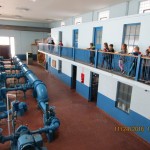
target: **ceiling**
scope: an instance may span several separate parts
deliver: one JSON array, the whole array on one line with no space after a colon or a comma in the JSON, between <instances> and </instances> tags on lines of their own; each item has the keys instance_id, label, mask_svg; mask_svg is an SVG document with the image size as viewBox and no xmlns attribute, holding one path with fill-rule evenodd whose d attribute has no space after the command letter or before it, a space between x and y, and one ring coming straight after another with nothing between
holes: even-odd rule
<instances>
[{"instance_id":1,"label":"ceiling","mask_svg":"<svg viewBox=\"0 0 150 150\"><path fill-rule=\"evenodd\" d=\"M0 10L0 19L15 20L33 21L38 22L50 22L59 20L63 20L70 17L75 16L88 12L95 10L101 9L117 3L120 3L125 1L127 0L0 0Z\"/></svg>"}]
</instances>

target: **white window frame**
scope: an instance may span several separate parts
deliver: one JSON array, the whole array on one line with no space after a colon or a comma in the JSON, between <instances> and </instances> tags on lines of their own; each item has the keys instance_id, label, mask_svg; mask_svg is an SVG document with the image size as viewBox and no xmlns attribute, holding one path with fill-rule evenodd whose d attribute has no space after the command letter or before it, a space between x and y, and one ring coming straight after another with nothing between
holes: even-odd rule
<instances>
[{"instance_id":1,"label":"white window frame","mask_svg":"<svg viewBox=\"0 0 150 150\"><path fill-rule=\"evenodd\" d=\"M102 20L106 20L109 19L110 15L110 11L108 10L101 12L98 13L98 21Z\"/></svg>"},{"instance_id":2,"label":"white window frame","mask_svg":"<svg viewBox=\"0 0 150 150\"><path fill-rule=\"evenodd\" d=\"M133 87L124 83L118 82L117 89L117 94L116 103L116 107L127 113L131 112L130 111L131 100L132 92ZM123 89L119 89L121 88L121 85ZM126 88L126 92L125 90Z\"/></svg>"},{"instance_id":3,"label":"white window frame","mask_svg":"<svg viewBox=\"0 0 150 150\"><path fill-rule=\"evenodd\" d=\"M75 18L75 25L78 25L82 23L82 17L79 17Z\"/></svg>"},{"instance_id":4,"label":"white window frame","mask_svg":"<svg viewBox=\"0 0 150 150\"><path fill-rule=\"evenodd\" d=\"M143 14L143 13L150 13L150 0L144 0L144 1L140 1L140 4L139 4L139 14ZM146 3L147 3L147 6L146 6ZM144 8L144 5L145 5L145 8ZM145 4L144 3L145 3ZM143 5L143 6L142 6ZM142 8L143 7L143 8Z\"/></svg>"},{"instance_id":5,"label":"white window frame","mask_svg":"<svg viewBox=\"0 0 150 150\"><path fill-rule=\"evenodd\" d=\"M61 23L61 26L65 26L65 22L63 20Z\"/></svg>"}]
</instances>

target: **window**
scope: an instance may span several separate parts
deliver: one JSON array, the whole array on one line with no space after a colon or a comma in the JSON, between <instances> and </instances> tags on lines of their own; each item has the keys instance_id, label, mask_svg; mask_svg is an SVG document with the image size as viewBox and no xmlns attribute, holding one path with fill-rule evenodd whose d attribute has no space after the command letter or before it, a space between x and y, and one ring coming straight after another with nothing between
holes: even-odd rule
<instances>
[{"instance_id":1,"label":"window","mask_svg":"<svg viewBox=\"0 0 150 150\"><path fill-rule=\"evenodd\" d=\"M61 23L61 26L65 26L65 22L63 20Z\"/></svg>"},{"instance_id":2,"label":"window","mask_svg":"<svg viewBox=\"0 0 150 150\"><path fill-rule=\"evenodd\" d=\"M109 11L102 11L104 12L99 12L98 20L105 20L109 19Z\"/></svg>"},{"instance_id":3,"label":"window","mask_svg":"<svg viewBox=\"0 0 150 150\"><path fill-rule=\"evenodd\" d=\"M82 17L77 17L79 18L75 18L75 25L78 25L82 23Z\"/></svg>"},{"instance_id":4,"label":"window","mask_svg":"<svg viewBox=\"0 0 150 150\"><path fill-rule=\"evenodd\" d=\"M147 0L140 2L140 6L139 11L140 15L142 13L150 13L150 0Z\"/></svg>"},{"instance_id":5,"label":"window","mask_svg":"<svg viewBox=\"0 0 150 150\"><path fill-rule=\"evenodd\" d=\"M132 52L134 47L137 46L138 46L139 42L140 28L140 24L132 24L128 25L125 25L124 28L124 32L123 43L127 44L128 48L128 51L129 53Z\"/></svg>"},{"instance_id":6,"label":"window","mask_svg":"<svg viewBox=\"0 0 150 150\"><path fill-rule=\"evenodd\" d=\"M62 60L59 60L58 73L61 73L62 71Z\"/></svg>"},{"instance_id":7,"label":"window","mask_svg":"<svg viewBox=\"0 0 150 150\"><path fill-rule=\"evenodd\" d=\"M116 107L117 107L122 110L128 113L129 113L131 100L132 88L133 87L126 84L119 82L118 83L117 98L116 103Z\"/></svg>"}]
</instances>

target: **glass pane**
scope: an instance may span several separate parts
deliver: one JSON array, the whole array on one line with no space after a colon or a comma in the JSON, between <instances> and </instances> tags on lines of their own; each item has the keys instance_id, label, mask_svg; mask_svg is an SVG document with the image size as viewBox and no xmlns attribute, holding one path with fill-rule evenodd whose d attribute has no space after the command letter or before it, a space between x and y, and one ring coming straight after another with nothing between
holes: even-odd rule
<instances>
[{"instance_id":1,"label":"glass pane","mask_svg":"<svg viewBox=\"0 0 150 150\"><path fill-rule=\"evenodd\" d=\"M130 35L130 26L128 24L126 27L126 34L124 35Z\"/></svg>"},{"instance_id":2,"label":"glass pane","mask_svg":"<svg viewBox=\"0 0 150 150\"><path fill-rule=\"evenodd\" d=\"M137 25L136 30L136 35L139 35L140 33L140 25Z\"/></svg>"},{"instance_id":3,"label":"glass pane","mask_svg":"<svg viewBox=\"0 0 150 150\"><path fill-rule=\"evenodd\" d=\"M134 45L138 45L139 43L139 36L135 36L135 38Z\"/></svg>"},{"instance_id":4,"label":"glass pane","mask_svg":"<svg viewBox=\"0 0 150 150\"><path fill-rule=\"evenodd\" d=\"M133 25L131 26L130 35L135 35L136 31L136 25Z\"/></svg>"},{"instance_id":5,"label":"glass pane","mask_svg":"<svg viewBox=\"0 0 150 150\"><path fill-rule=\"evenodd\" d=\"M132 46L128 46L128 53L134 52L133 51L134 47Z\"/></svg>"},{"instance_id":6,"label":"glass pane","mask_svg":"<svg viewBox=\"0 0 150 150\"><path fill-rule=\"evenodd\" d=\"M129 36L125 36L125 38L124 43L128 45L129 43Z\"/></svg>"},{"instance_id":7,"label":"glass pane","mask_svg":"<svg viewBox=\"0 0 150 150\"><path fill-rule=\"evenodd\" d=\"M134 45L134 36L130 36L129 45Z\"/></svg>"}]
</instances>

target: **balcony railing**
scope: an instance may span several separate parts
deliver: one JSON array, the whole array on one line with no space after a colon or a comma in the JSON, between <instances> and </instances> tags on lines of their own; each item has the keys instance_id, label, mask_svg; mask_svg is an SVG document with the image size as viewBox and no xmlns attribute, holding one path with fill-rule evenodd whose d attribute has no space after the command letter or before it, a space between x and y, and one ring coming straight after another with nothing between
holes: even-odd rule
<instances>
[{"instance_id":1,"label":"balcony railing","mask_svg":"<svg viewBox=\"0 0 150 150\"><path fill-rule=\"evenodd\" d=\"M96 50L92 50L95 52L94 63L94 65L91 65L90 62L90 54L91 50L87 49L82 49L71 47L65 47L50 45L51 44L40 43L39 46L39 50L41 51L55 55L78 62L100 69L119 75L142 82L148 84L150 84L150 58L146 57L141 57L141 55L137 56L130 55L126 54L112 53L108 52L104 52ZM122 60L123 60L123 70L121 73L121 67L119 67L119 61Z\"/></svg>"}]
</instances>

